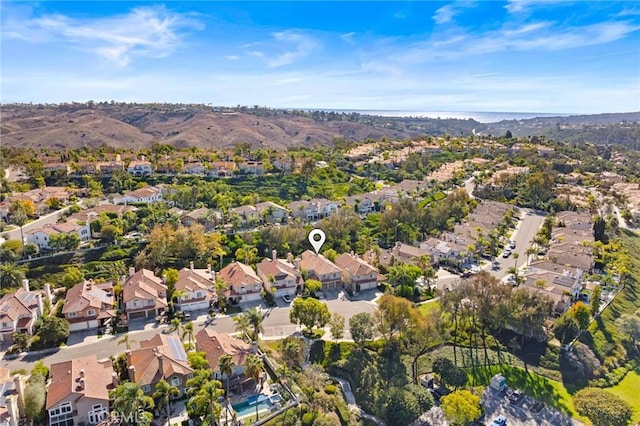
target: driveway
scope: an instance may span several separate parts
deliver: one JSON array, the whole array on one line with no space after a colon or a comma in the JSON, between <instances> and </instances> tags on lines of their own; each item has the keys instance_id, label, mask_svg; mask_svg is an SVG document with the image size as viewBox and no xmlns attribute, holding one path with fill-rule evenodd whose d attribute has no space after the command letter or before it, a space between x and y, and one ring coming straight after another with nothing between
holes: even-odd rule
<instances>
[{"instance_id":1,"label":"driveway","mask_svg":"<svg viewBox=\"0 0 640 426\"><path fill-rule=\"evenodd\" d=\"M536 426L540 425L549 426L578 426L583 424L550 407L545 404L540 410L534 410L534 406L538 401L530 397L526 396L517 404L513 405L509 403L505 392L498 392L487 386L484 392L481 403L485 411L485 415L486 423L489 424L495 418L500 415L507 417L507 425L512 426ZM536 411L535 415L532 411Z\"/></svg>"}]
</instances>

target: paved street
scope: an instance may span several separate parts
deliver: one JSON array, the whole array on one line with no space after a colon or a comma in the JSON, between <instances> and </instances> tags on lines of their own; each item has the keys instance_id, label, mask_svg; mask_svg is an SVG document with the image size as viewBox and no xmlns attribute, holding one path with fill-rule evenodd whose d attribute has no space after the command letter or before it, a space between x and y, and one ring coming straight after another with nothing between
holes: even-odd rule
<instances>
[{"instance_id":1,"label":"paved street","mask_svg":"<svg viewBox=\"0 0 640 426\"><path fill-rule=\"evenodd\" d=\"M51 224L56 223L58 219L62 214L68 210L68 206L62 209L46 215L39 218L23 226L23 230L26 239L26 234L29 230L41 227L47 224ZM21 228L17 227L10 231L4 232L3 234L7 240L20 240L21 236L20 233L20 229Z\"/></svg>"},{"instance_id":2,"label":"paved street","mask_svg":"<svg viewBox=\"0 0 640 426\"><path fill-rule=\"evenodd\" d=\"M527 264L527 259L526 250L529 248L532 241L543 222L545 217L544 213L538 213L528 209L521 209L521 219L516 230L515 237L511 237L516 241L516 249L511 251L518 254L517 265L513 253L507 258L503 258L501 252L497 259L501 269L495 271L491 270L493 275L500 279L507 275L507 269L514 266L519 268Z\"/></svg>"},{"instance_id":3,"label":"paved street","mask_svg":"<svg viewBox=\"0 0 640 426\"><path fill-rule=\"evenodd\" d=\"M123 335L107 336L97 340L93 339L63 348L53 354L29 354L14 360L0 359L0 366L8 368L12 370L22 368L31 369L34 363L42 359L48 365L69 360L75 358L95 354L101 359L124 352L125 347L116 343ZM265 311L267 315L263 323L265 339L285 337L295 332L299 329L289 321L290 306L285 306ZM338 299L337 294L327 295L328 299L324 301L328 304L330 312L336 312L344 316L347 322L355 314L361 312L374 312L375 304L371 301L375 296L375 291L363 292L360 300L351 301ZM230 333L235 332L233 319L227 316L214 319L209 325L205 325L206 314L198 317L194 322L196 326L196 332L206 326L222 333ZM131 338L136 340L132 344L132 348L137 348L140 341L149 339L159 333L166 332L170 326L150 323L142 330L128 332ZM344 337L348 337L347 331ZM138 326L134 324L132 328Z\"/></svg>"}]
</instances>

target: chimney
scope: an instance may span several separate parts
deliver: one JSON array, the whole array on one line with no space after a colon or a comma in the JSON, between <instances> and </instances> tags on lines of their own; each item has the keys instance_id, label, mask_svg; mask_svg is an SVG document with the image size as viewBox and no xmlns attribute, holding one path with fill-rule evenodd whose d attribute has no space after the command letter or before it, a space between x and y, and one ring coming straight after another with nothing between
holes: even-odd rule
<instances>
[{"instance_id":1,"label":"chimney","mask_svg":"<svg viewBox=\"0 0 640 426\"><path fill-rule=\"evenodd\" d=\"M166 286L167 282L167 274L163 274L162 276L162 280L163 284L165 284Z\"/></svg>"},{"instance_id":2,"label":"chimney","mask_svg":"<svg viewBox=\"0 0 640 426\"><path fill-rule=\"evenodd\" d=\"M118 376L116 372L113 372L112 375L112 384L113 388L116 388L118 386L119 382Z\"/></svg>"},{"instance_id":3,"label":"chimney","mask_svg":"<svg viewBox=\"0 0 640 426\"><path fill-rule=\"evenodd\" d=\"M134 267L130 267L129 270L129 277L133 276L135 273L135 269Z\"/></svg>"},{"instance_id":4,"label":"chimney","mask_svg":"<svg viewBox=\"0 0 640 426\"><path fill-rule=\"evenodd\" d=\"M131 382L135 382L135 373L136 371L135 366L129 366L128 369L128 373L129 379Z\"/></svg>"},{"instance_id":5,"label":"chimney","mask_svg":"<svg viewBox=\"0 0 640 426\"><path fill-rule=\"evenodd\" d=\"M117 162L121 161L121 156L120 154L116 154L115 161L119 161Z\"/></svg>"},{"instance_id":6,"label":"chimney","mask_svg":"<svg viewBox=\"0 0 640 426\"><path fill-rule=\"evenodd\" d=\"M190 270L193 271L194 269L194 262L192 261L190 261Z\"/></svg>"},{"instance_id":7,"label":"chimney","mask_svg":"<svg viewBox=\"0 0 640 426\"><path fill-rule=\"evenodd\" d=\"M28 292L30 290L29 287L29 281L28 279L24 279L23 278L22 283L23 290Z\"/></svg>"},{"instance_id":8,"label":"chimney","mask_svg":"<svg viewBox=\"0 0 640 426\"><path fill-rule=\"evenodd\" d=\"M274 250L272 250L272 260L275 262L277 259L277 252L274 248Z\"/></svg>"},{"instance_id":9,"label":"chimney","mask_svg":"<svg viewBox=\"0 0 640 426\"><path fill-rule=\"evenodd\" d=\"M86 290L91 290L92 288L92 281L88 280L90 281L85 281L85 286Z\"/></svg>"},{"instance_id":10,"label":"chimney","mask_svg":"<svg viewBox=\"0 0 640 426\"><path fill-rule=\"evenodd\" d=\"M80 379L81 378L85 378L85 373L84 369L81 369L79 372Z\"/></svg>"},{"instance_id":11,"label":"chimney","mask_svg":"<svg viewBox=\"0 0 640 426\"><path fill-rule=\"evenodd\" d=\"M24 394L26 386L26 380L25 376L19 374L13 376L14 383L17 394L18 400L18 408L21 416L25 416L25 409Z\"/></svg>"},{"instance_id":12,"label":"chimney","mask_svg":"<svg viewBox=\"0 0 640 426\"><path fill-rule=\"evenodd\" d=\"M207 272L209 273L213 272L212 271L211 263L208 263L207 266Z\"/></svg>"},{"instance_id":13,"label":"chimney","mask_svg":"<svg viewBox=\"0 0 640 426\"><path fill-rule=\"evenodd\" d=\"M290 264L293 264L293 257L292 253L288 252L290 253L287 253L287 259Z\"/></svg>"},{"instance_id":14,"label":"chimney","mask_svg":"<svg viewBox=\"0 0 640 426\"><path fill-rule=\"evenodd\" d=\"M51 287L50 284L46 283L44 286L45 292L46 295L50 302L51 301L53 300L51 291Z\"/></svg>"},{"instance_id":15,"label":"chimney","mask_svg":"<svg viewBox=\"0 0 640 426\"><path fill-rule=\"evenodd\" d=\"M295 259L295 263L294 265L296 270L300 271L300 259L298 258Z\"/></svg>"},{"instance_id":16,"label":"chimney","mask_svg":"<svg viewBox=\"0 0 640 426\"><path fill-rule=\"evenodd\" d=\"M87 380L83 377L82 377L78 379L79 390L84 390L85 388L85 380Z\"/></svg>"},{"instance_id":17,"label":"chimney","mask_svg":"<svg viewBox=\"0 0 640 426\"><path fill-rule=\"evenodd\" d=\"M37 296L38 315L42 315L44 311L43 298L43 297L42 293L38 293Z\"/></svg>"},{"instance_id":18,"label":"chimney","mask_svg":"<svg viewBox=\"0 0 640 426\"><path fill-rule=\"evenodd\" d=\"M163 369L163 357L161 352L160 352L156 349L154 349L154 353L158 362L158 369L164 376Z\"/></svg>"},{"instance_id":19,"label":"chimney","mask_svg":"<svg viewBox=\"0 0 640 426\"><path fill-rule=\"evenodd\" d=\"M216 273L212 268L210 272L211 274L211 279L214 283L216 279Z\"/></svg>"}]
</instances>

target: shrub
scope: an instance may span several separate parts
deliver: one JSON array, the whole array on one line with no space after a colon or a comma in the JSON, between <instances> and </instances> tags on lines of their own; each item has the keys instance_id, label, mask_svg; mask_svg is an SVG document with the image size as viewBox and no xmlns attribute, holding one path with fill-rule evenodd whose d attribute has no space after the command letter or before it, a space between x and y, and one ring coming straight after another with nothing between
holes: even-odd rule
<instances>
[{"instance_id":1,"label":"shrub","mask_svg":"<svg viewBox=\"0 0 640 426\"><path fill-rule=\"evenodd\" d=\"M330 395L336 394L338 390L336 385L331 384L327 384L324 389L324 391L328 394L332 394Z\"/></svg>"},{"instance_id":2,"label":"shrub","mask_svg":"<svg viewBox=\"0 0 640 426\"><path fill-rule=\"evenodd\" d=\"M302 425L307 426L311 426L313 423L315 419L315 414L311 412L306 412L302 417L301 422L302 420Z\"/></svg>"},{"instance_id":3,"label":"shrub","mask_svg":"<svg viewBox=\"0 0 640 426\"><path fill-rule=\"evenodd\" d=\"M596 425L621 426L626 426L632 416L632 410L628 403L619 397L607 391L596 388L584 388L576 393L573 398L576 409L580 414L586 416Z\"/></svg>"}]
</instances>

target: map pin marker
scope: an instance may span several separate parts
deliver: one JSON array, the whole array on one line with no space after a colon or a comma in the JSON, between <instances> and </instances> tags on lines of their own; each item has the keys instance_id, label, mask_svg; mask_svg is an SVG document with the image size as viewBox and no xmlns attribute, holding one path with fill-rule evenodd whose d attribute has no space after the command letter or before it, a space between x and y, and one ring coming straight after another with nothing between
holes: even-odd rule
<instances>
[{"instance_id":1,"label":"map pin marker","mask_svg":"<svg viewBox=\"0 0 640 426\"><path fill-rule=\"evenodd\" d=\"M318 255L320 249L326 240L326 236L324 232L320 229L314 229L308 234L308 239L312 246Z\"/></svg>"}]
</instances>

